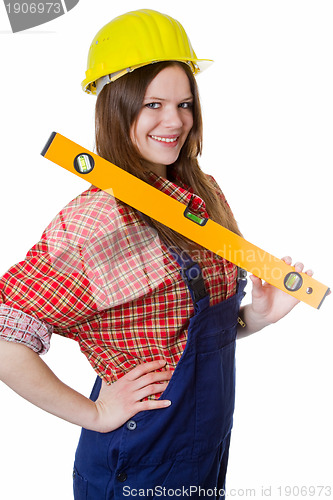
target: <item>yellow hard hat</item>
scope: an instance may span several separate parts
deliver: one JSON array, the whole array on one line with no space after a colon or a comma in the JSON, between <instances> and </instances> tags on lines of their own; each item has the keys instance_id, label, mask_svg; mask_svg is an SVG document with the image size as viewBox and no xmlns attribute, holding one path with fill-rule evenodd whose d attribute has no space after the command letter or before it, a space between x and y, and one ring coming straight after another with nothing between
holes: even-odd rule
<instances>
[{"instance_id":1,"label":"yellow hard hat","mask_svg":"<svg viewBox=\"0 0 333 500\"><path fill-rule=\"evenodd\" d=\"M214 61L206 59L198 59L192 47L189 39L183 27L178 21L167 15L162 14L153 10L145 9L130 12L116 18L104 26L97 34L91 44L88 57L86 76L81 85L85 92L95 94L106 84L137 68L159 61L178 61L188 63L195 75Z\"/></svg>"}]
</instances>

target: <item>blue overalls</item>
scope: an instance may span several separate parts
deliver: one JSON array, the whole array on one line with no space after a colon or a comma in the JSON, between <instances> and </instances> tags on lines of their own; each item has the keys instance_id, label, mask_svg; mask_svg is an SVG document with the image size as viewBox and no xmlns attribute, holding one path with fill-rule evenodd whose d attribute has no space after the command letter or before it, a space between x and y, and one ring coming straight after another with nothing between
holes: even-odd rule
<instances>
[{"instance_id":1,"label":"blue overalls","mask_svg":"<svg viewBox=\"0 0 333 500\"><path fill-rule=\"evenodd\" d=\"M171 406L163 409L140 412L118 429L109 433L100 433L83 429L76 453L73 476L75 500L108 500L137 497L164 498L171 496L198 498L223 498L235 399L235 343L240 303L244 295L245 280L239 280L237 292L234 296L213 306L209 307L209 296L206 292L199 265L183 254L176 257L182 268L182 276L189 288L196 312L190 320L187 343L182 356L162 397L171 400ZM102 379L97 378L91 396L92 401L98 398Z\"/></svg>"}]
</instances>

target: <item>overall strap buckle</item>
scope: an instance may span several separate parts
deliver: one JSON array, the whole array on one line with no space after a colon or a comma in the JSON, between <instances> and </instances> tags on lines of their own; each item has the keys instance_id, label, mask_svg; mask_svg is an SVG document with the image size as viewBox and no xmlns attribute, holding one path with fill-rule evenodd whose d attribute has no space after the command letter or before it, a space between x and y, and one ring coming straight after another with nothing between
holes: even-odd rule
<instances>
[{"instance_id":1,"label":"overall strap buckle","mask_svg":"<svg viewBox=\"0 0 333 500\"><path fill-rule=\"evenodd\" d=\"M196 262L192 262L187 266L182 268L181 273L182 277L190 290L194 303L198 302L199 300L208 295L200 267Z\"/></svg>"},{"instance_id":2,"label":"overall strap buckle","mask_svg":"<svg viewBox=\"0 0 333 500\"><path fill-rule=\"evenodd\" d=\"M247 279L247 271L245 269L238 267L237 270L237 281L246 281Z\"/></svg>"}]
</instances>

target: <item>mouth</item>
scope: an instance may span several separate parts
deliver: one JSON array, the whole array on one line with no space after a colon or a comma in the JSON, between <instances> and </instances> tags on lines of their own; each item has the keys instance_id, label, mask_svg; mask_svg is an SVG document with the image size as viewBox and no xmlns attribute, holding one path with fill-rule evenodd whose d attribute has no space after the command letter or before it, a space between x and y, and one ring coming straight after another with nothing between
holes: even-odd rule
<instances>
[{"instance_id":1,"label":"mouth","mask_svg":"<svg viewBox=\"0 0 333 500\"><path fill-rule=\"evenodd\" d=\"M179 135L162 136L150 135L148 136L155 141L165 145L173 146L177 144L179 139Z\"/></svg>"}]
</instances>

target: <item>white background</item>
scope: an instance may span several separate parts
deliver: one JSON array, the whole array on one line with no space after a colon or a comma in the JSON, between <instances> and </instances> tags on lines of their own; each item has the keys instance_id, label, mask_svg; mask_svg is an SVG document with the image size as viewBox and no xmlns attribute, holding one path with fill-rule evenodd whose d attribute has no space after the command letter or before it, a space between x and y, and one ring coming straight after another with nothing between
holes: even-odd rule
<instances>
[{"instance_id":1,"label":"white background","mask_svg":"<svg viewBox=\"0 0 333 500\"><path fill-rule=\"evenodd\" d=\"M52 22L21 33L12 34L3 4L0 9L1 90L0 94L1 158L1 250L0 275L24 257L51 219L64 205L87 187L86 183L44 159L39 154L51 132L55 130L90 149L94 147L94 98L81 91L89 45L96 32L112 18L127 11L142 8L153 8L177 18L188 32L198 57L215 59L215 64L198 78L204 114L204 153L201 160L202 168L218 180L247 239L277 256L289 255L314 269L317 280L332 286L332 185L333 79L332 60L333 38L333 3L329 0L238 0L174 1L149 0L97 1L82 0L72 11ZM332 347L332 298L328 297L320 311L303 304L274 326L238 343L237 394L235 421L228 473L228 488L254 488L257 499L262 497L262 487L271 488L271 496L279 498L278 486L332 485ZM6 500L29 498L36 500L70 500L72 496L71 470L80 429L34 408L0 384L0 498ZM54 337L50 351L44 359L62 380L87 396L96 376L74 342Z\"/></svg>"}]
</instances>

